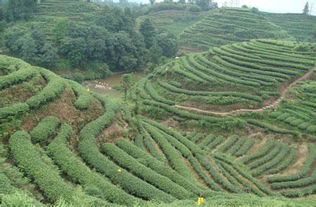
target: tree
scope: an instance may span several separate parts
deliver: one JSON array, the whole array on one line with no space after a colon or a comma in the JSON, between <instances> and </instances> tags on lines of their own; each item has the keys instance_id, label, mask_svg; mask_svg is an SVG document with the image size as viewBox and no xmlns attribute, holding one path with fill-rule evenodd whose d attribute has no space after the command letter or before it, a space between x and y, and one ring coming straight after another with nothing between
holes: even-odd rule
<instances>
[{"instance_id":1,"label":"tree","mask_svg":"<svg viewBox=\"0 0 316 207\"><path fill-rule=\"evenodd\" d=\"M85 40L82 38L66 38L61 41L61 46L60 50L61 54L65 56L68 60L69 59L73 67L79 67L86 63L86 60L87 58L85 54L86 53Z\"/></svg>"},{"instance_id":2,"label":"tree","mask_svg":"<svg viewBox=\"0 0 316 207\"><path fill-rule=\"evenodd\" d=\"M309 13L309 4L307 1L306 3L303 10L303 14L308 15Z\"/></svg>"},{"instance_id":3,"label":"tree","mask_svg":"<svg viewBox=\"0 0 316 207\"><path fill-rule=\"evenodd\" d=\"M157 64L158 64L163 52L161 48L158 44L157 41L154 41L154 42L151 48L150 49L151 62Z\"/></svg>"},{"instance_id":4,"label":"tree","mask_svg":"<svg viewBox=\"0 0 316 207\"><path fill-rule=\"evenodd\" d=\"M30 18L34 12L36 8L37 2L37 0L9 0L7 4L6 10L7 18L10 21L16 21L21 19L26 20Z\"/></svg>"},{"instance_id":5,"label":"tree","mask_svg":"<svg viewBox=\"0 0 316 207\"><path fill-rule=\"evenodd\" d=\"M155 2L155 0L150 0L150 4L153 5Z\"/></svg>"},{"instance_id":6,"label":"tree","mask_svg":"<svg viewBox=\"0 0 316 207\"><path fill-rule=\"evenodd\" d=\"M34 39L29 35L27 35L27 36L21 39L19 39L21 42L21 49L20 51L22 59L28 62L37 62L36 58L37 60L36 54L37 52L36 47L36 43Z\"/></svg>"},{"instance_id":7,"label":"tree","mask_svg":"<svg viewBox=\"0 0 316 207\"><path fill-rule=\"evenodd\" d=\"M41 54L39 61L40 61L40 65L45 67L50 68L54 67L57 59L58 58L56 46L55 48L51 43L47 42L44 45L40 50Z\"/></svg>"},{"instance_id":8,"label":"tree","mask_svg":"<svg viewBox=\"0 0 316 207\"><path fill-rule=\"evenodd\" d=\"M173 57L177 53L178 47L177 43L176 36L172 34L167 32L164 32L157 35L157 40L158 44L162 50L162 55L168 57Z\"/></svg>"},{"instance_id":9,"label":"tree","mask_svg":"<svg viewBox=\"0 0 316 207\"><path fill-rule=\"evenodd\" d=\"M213 3L209 0L197 0L196 3L202 10L207 10L211 7L209 6Z\"/></svg>"},{"instance_id":10,"label":"tree","mask_svg":"<svg viewBox=\"0 0 316 207\"><path fill-rule=\"evenodd\" d=\"M156 35L156 31L154 26L150 19L146 18L141 24L140 27L140 31L144 38L144 39L146 46L147 49L151 48L154 42Z\"/></svg>"},{"instance_id":11,"label":"tree","mask_svg":"<svg viewBox=\"0 0 316 207\"><path fill-rule=\"evenodd\" d=\"M121 83L124 89L124 98L126 102L127 99L127 93L128 91L132 86L133 75L131 74L124 74L122 77Z\"/></svg>"}]
</instances>

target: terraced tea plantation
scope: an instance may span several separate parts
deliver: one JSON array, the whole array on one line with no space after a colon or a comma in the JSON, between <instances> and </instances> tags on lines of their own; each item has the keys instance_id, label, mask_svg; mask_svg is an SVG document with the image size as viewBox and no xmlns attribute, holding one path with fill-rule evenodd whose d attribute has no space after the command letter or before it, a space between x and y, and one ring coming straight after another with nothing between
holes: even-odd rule
<instances>
[{"instance_id":1,"label":"terraced tea plantation","mask_svg":"<svg viewBox=\"0 0 316 207\"><path fill-rule=\"evenodd\" d=\"M298 41L315 42L316 38L315 33L316 35L316 17L311 15L293 14L280 14L266 13L265 16L266 18L283 29L285 30Z\"/></svg>"},{"instance_id":2,"label":"terraced tea plantation","mask_svg":"<svg viewBox=\"0 0 316 207\"><path fill-rule=\"evenodd\" d=\"M115 206L154 205L149 202L155 200L177 206L195 206L198 198L206 199L206 204L220 204L222 196L228 197L234 194L249 193L257 197L247 197L239 201L232 197L232 202L255 203L264 204L260 197L269 197L268 206L272 203L290 203L296 206L310 206L309 201L290 201L285 198L300 198L316 193L315 174L316 151L315 144L307 141L315 136L313 121L315 84L313 80L296 83L300 80L315 77L313 73L315 50L314 45L261 39L254 41L232 44L217 48L211 48L209 52L185 56L158 68L156 72L141 80L131 91L131 97L137 104L132 108L112 103L100 94L92 93L75 82L63 79L48 70L30 65L18 59L0 55L1 120L0 181L0 195L21 196L35 207L57 202L61 205L86 206ZM280 127L270 125L268 120L278 120ZM240 109L249 106L246 110L257 110L257 112L245 113ZM270 107L277 110L272 113L266 112ZM306 142L294 142L292 137L299 139ZM183 128L183 124L192 124L190 128ZM297 49L302 47L309 49L303 52ZM245 133L243 129L248 129L253 133ZM287 97L289 101L277 101ZM9 198L3 197L4 202ZM205 129L199 130L202 125ZM292 118L291 122L286 116Z\"/></svg>"},{"instance_id":3,"label":"terraced tea plantation","mask_svg":"<svg viewBox=\"0 0 316 207\"><path fill-rule=\"evenodd\" d=\"M217 115L228 115L243 112L254 112L259 111L263 108L272 108L282 101L288 89L298 81L311 75L315 61L314 54L315 56L314 48L309 52L301 52L297 50L299 44L291 42L284 42L268 40L255 40L249 42L237 43L218 47L211 48L209 52L198 54L187 55L161 67L159 71L140 82L138 86L142 88L140 95L144 101L144 105L156 107L175 115L176 117L198 119L202 117L201 113ZM205 117L212 120L217 118ZM309 47L307 43L305 47Z\"/></svg>"},{"instance_id":4,"label":"terraced tea plantation","mask_svg":"<svg viewBox=\"0 0 316 207\"><path fill-rule=\"evenodd\" d=\"M187 48L188 47L199 49L206 50L210 47L219 46L231 43L245 41L253 39L265 38L282 39L287 39L292 38L285 29L269 21L262 13L248 9L244 9L222 8L223 9L214 10L206 17L192 26L186 29L181 33L179 42L180 46Z\"/></svg>"}]
</instances>

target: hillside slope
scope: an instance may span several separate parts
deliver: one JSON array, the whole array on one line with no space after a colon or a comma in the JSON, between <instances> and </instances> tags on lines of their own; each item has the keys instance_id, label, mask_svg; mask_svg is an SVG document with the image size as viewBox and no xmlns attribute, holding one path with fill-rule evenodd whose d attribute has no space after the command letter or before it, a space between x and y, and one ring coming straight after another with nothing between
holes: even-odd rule
<instances>
[{"instance_id":1,"label":"hillside slope","mask_svg":"<svg viewBox=\"0 0 316 207\"><path fill-rule=\"evenodd\" d=\"M139 17L136 21L140 22L144 19L147 18L151 19L157 27L163 30L166 30L177 36L179 36L185 29L186 28L203 19L204 17L208 15L208 12L192 12L185 10L161 10L163 11L151 12L144 16Z\"/></svg>"},{"instance_id":2,"label":"hillside slope","mask_svg":"<svg viewBox=\"0 0 316 207\"><path fill-rule=\"evenodd\" d=\"M296 153L300 146L287 144L276 140L267 142L264 136L257 139L237 135L221 136L210 134L191 132L182 132L140 115L133 115L137 108L128 109L111 102L99 94L91 93L77 83L60 78L51 72L42 68L32 66L18 59L0 55L0 67L1 71L0 82L1 93L0 124L1 129L0 160L0 197L5 201L21 195L36 206L57 202L61 199L76 206L112 206L112 203L130 206L158 206L167 204L147 203L148 200L157 200L164 203L173 203L169 206L195 206L198 196L206 198L205 206L223 202L223 197L227 197L241 205L249 205L254 202L267 206L273 204L277 205L310 206L309 201L295 202L280 197L296 197L314 192L314 186L308 182L300 187L299 196L289 189L275 184L267 184L263 175L283 172L296 158ZM311 164L315 159L314 146L310 144L304 156L306 160L302 170L311 168ZM256 149L264 145L263 150L273 148L266 156L272 157L280 150L279 155L270 162L264 163L265 156L259 155ZM221 118L209 117L206 121L222 123L240 123L233 117ZM239 199L225 193L251 193L255 196L241 195ZM261 198L257 196L279 196L278 198ZM304 174L304 179L313 179L312 175ZM274 175L269 182L274 183L276 179ZM278 167L274 165L279 162L283 164Z\"/></svg>"},{"instance_id":3,"label":"hillside slope","mask_svg":"<svg viewBox=\"0 0 316 207\"><path fill-rule=\"evenodd\" d=\"M210 15L185 30L180 36L180 46L187 48L194 48L204 50L208 49L210 47L223 45L235 42L240 42L253 39L266 38L281 39L292 38L289 34L278 26L272 23L259 12L248 9L243 9L224 8L216 10L212 10Z\"/></svg>"},{"instance_id":4,"label":"hillside slope","mask_svg":"<svg viewBox=\"0 0 316 207\"><path fill-rule=\"evenodd\" d=\"M264 16L269 20L280 27L285 30L298 41L315 42L316 42L316 17L311 15L295 14L281 14L265 13Z\"/></svg>"}]
</instances>

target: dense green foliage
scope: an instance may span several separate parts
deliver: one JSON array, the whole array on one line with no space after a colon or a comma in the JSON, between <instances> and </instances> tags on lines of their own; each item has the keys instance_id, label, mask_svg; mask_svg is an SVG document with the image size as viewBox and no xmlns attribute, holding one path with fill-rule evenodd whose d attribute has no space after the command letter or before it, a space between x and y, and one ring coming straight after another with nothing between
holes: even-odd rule
<instances>
[{"instance_id":1,"label":"dense green foliage","mask_svg":"<svg viewBox=\"0 0 316 207\"><path fill-rule=\"evenodd\" d=\"M65 77L76 80L101 78L109 76L109 70L124 71L128 70L131 71L144 67L149 63L158 63L162 56L170 57L174 56L177 51L177 46L175 37L166 31L159 31L152 25L153 29L150 35L150 39L140 30L135 29L135 20L137 16L137 12L128 8L123 9L116 7L111 7L104 5L72 1L64 3L55 2L54 0L46 0L37 4L34 0L19 2L21 1L11 0L5 5L8 20L15 20L22 19L29 20L26 22L13 24L3 31L3 43L10 54L36 65L53 69L71 69L78 68L83 70L76 75L65 75ZM80 18L73 18L73 16L80 14ZM146 21L141 24L146 25ZM32 13L33 17L29 19Z\"/></svg>"}]
</instances>

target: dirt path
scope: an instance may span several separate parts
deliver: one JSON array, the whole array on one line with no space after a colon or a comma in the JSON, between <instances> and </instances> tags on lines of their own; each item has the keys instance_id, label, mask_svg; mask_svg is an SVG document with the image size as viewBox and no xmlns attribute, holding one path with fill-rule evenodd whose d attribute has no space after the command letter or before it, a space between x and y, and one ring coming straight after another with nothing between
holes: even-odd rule
<instances>
[{"instance_id":1,"label":"dirt path","mask_svg":"<svg viewBox=\"0 0 316 207\"><path fill-rule=\"evenodd\" d=\"M204 114L209 114L222 116L235 115L236 115L247 112L260 112L269 109L273 108L280 104L280 103L286 96L290 88L291 88L295 85L300 81L307 79L315 70L316 72L316 67L313 68L309 70L309 71L286 87L280 90L281 94L279 98L269 105L263 107L258 109L240 109L228 112L219 112L207 110L204 110L192 107L188 107L179 105L173 105L176 107L180 109L184 109L189 111L193 111Z\"/></svg>"}]
</instances>

